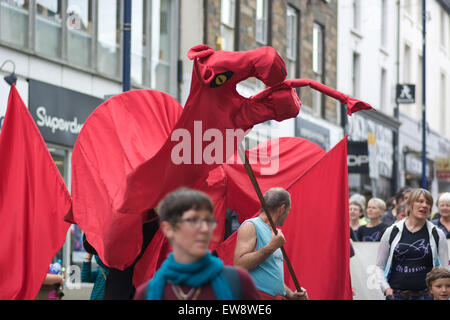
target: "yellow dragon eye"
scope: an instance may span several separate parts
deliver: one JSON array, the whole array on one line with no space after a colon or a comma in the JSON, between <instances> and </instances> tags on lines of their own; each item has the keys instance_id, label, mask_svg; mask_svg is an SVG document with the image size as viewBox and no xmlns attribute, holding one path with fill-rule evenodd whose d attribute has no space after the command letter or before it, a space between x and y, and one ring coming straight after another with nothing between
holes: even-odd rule
<instances>
[{"instance_id":1,"label":"yellow dragon eye","mask_svg":"<svg viewBox=\"0 0 450 320\"><path fill-rule=\"evenodd\" d=\"M224 74L220 74L222 75L218 75L215 80L217 86L220 86L224 84L228 79L226 75Z\"/></svg>"},{"instance_id":2,"label":"yellow dragon eye","mask_svg":"<svg viewBox=\"0 0 450 320\"><path fill-rule=\"evenodd\" d=\"M217 88L221 86L227 82L233 75L233 72L229 71L228 71L216 75L212 81L211 80L210 86L213 88Z\"/></svg>"}]
</instances>

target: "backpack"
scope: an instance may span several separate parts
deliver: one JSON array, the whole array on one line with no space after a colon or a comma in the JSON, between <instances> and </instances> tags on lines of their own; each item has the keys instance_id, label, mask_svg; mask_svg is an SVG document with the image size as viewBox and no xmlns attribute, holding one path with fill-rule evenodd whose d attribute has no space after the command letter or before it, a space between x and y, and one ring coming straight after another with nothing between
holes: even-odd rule
<instances>
[{"instance_id":1,"label":"backpack","mask_svg":"<svg viewBox=\"0 0 450 320\"><path fill-rule=\"evenodd\" d=\"M433 226L432 230L432 234L435 241L437 250L439 250L439 235L437 231L435 226ZM394 226L391 232L389 240L389 245L391 245L394 239L398 233L399 231L398 227L394 225Z\"/></svg>"},{"instance_id":2,"label":"backpack","mask_svg":"<svg viewBox=\"0 0 450 320\"><path fill-rule=\"evenodd\" d=\"M241 282L237 271L234 267L228 266L224 266L223 269L223 274L227 280L229 284L233 294L235 300L243 300L243 294L241 286Z\"/></svg>"}]
</instances>

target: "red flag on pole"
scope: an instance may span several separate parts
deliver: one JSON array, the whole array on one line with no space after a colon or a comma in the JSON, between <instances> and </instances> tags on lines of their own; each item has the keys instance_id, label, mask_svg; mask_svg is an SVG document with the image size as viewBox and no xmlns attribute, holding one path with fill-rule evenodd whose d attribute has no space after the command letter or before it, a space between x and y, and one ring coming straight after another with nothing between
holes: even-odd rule
<instances>
[{"instance_id":1,"label":"red flag on pole","mask_svg":"<svg viewBox=\"0 0 450 320\"><path fill-rule=\"evenodd\" d=\"M10 92L7 110L0 135L0 219L1 223L0 242L0 299L34 299L38 292L44 280L52 259L64 243L67 231L70 225L63 220L64 216L71 210L71 197L36 125L24 103L13 84Z\"/></svg>"},{"instance_id":2,"label":"red flag on pole","mask_svg":"<svg viewBox=\"0 0 450 320\"><path fill-rule=\"evenodd\" d=\"M291 195L291 210L287 219L281 229L286 239L285 250L302 287L306 288L311 300L351 300L352 296L349 264L350 254L348 198L347 137L327 153L318 151L319 147L308 141L298 138L285 138L289 141L280 141L280 169L276 176L264 176L260 174L262 166L258 164L251 165L264 193L270 187L277 186L285 188ZM228 207L237 211L242 220L256 216L260 205L255 191L251 192L250 181L243 166L225 166L228 183ZM236 239L235 233L217 247L218 256L227 264L232 265ZM285 267L285 282L291 289L295 288L292 280ZM297 178L287 179L289 175L293 176L295 161L298 161ZM294 148L286 148L287 142L298 145ZM242 204L239 208L238 203Z\"/></svg>"}]
</instances>

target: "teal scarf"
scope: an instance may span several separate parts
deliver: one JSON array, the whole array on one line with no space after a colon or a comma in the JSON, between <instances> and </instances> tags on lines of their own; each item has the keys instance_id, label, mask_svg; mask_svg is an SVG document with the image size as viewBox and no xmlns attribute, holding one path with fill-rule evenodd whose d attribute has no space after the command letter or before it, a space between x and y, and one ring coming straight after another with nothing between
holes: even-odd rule
<instances>
[{"instance_id":1,"label":"teal scarf","mask_svg":"<svg viewBox=\"0 0 450 320\"><path fill-rule=\"evenodd\" d=\"M184 284L191 287L198 287L206 283L211 282L212 287L218 300L233 300L233 295L229 284L222 272L224 264L219 258L213 256L208 252L203 258L196 262L189 264L185 264L179 263L174 260L173 253L170 253L167 259L162 265L148 285L147 294L147 300L162 300L167 280L174 284Z\"/></svg>"}]
</instances>

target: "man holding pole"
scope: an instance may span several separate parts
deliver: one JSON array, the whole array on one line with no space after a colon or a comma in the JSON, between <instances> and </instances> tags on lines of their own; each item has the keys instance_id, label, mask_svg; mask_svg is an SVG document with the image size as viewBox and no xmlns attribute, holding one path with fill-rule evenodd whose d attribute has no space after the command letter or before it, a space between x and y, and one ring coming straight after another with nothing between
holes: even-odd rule
<instances>
[{"instance_id":1,"label":"man holding pole","mask_svg":"<svg viewBox=\"0 0 450 320\"><path fill-rule=\"evenodd\" d=\"M263 300L279 300L283 299L298 300L308 300L307 291L303 289L299 292L294 292L284 284L283 257L281 249L285 242L284 236L280 230L274 226L282 226L287 217L291 207L291 203L290 194L282 188L272 188L265 193L264 197L267 213L262 207L260 213L257 217L244 221L238 231L234 256L234 265L242 267L249 271Z\"/></svg>"}]
</instances>

